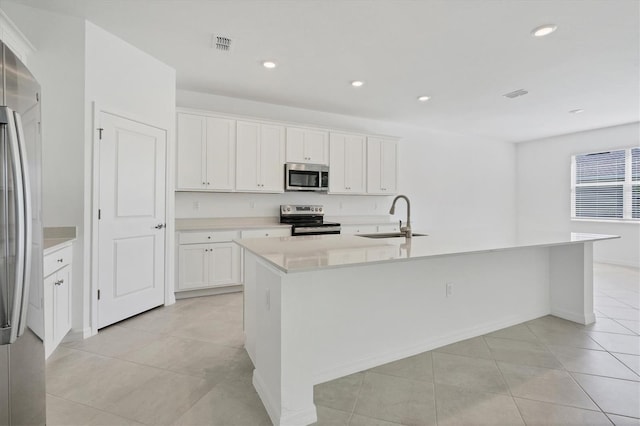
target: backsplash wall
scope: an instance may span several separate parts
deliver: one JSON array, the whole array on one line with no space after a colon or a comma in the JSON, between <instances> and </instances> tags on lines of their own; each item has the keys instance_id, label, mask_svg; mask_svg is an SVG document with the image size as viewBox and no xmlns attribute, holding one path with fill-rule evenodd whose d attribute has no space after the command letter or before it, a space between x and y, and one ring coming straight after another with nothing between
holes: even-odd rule
<instances>
[{"instance_id":1,"label":"backsplash wall","mask_svg":"<svg viewBox=\"0 0 640 426\"><path fill-rule=\"evenodd\" d=\"M239 193L211 193L189 192L176 192L176 218L225 217L274 217L279 215L279 205L284 204L315 204L324 205L326 216L374 216L387 215L393 199L393 196L369 196L337 195L297 192L287 192L279 194Z\"/></svg>"}]
</instances>

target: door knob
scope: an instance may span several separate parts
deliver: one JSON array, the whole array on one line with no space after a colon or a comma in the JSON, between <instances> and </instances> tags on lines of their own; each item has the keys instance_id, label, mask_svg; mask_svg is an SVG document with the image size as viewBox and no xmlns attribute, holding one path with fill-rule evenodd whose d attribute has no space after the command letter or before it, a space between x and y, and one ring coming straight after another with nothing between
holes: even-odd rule
<instances>
[{"instance_id":1,"label":"door knob","mask_svg":"<svg viewBox=\"0 0 640 426\"><path fill-rule=\"evenodd\" d=\"M155 228L157 229L161 229L165 227L166 225L161 223L161 224L156 225Z\"/></svg>"}]
</instances>

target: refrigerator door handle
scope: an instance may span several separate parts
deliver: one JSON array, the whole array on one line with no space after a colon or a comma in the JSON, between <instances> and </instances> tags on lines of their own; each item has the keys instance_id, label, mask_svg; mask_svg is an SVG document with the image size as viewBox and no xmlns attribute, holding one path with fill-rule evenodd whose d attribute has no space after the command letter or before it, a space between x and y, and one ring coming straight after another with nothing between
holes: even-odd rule
<instances>
[{"instance_id":1,"label":"refrigerator door handle","mask_svg":"<svg viewBox=\"0 0 640 426\"><path fill-rule=\"evenodd\" d=\"M24 253L23 257L24 261L24 266L22 278L22 298L20 308L20 313L17 337L19 337L23 334L27 321L27 310L29 301L30 281L32 258L32 250L31 243L33 239L32 211L31 198L30 178L28 161L24 133L20 114L14 111L14 120L18 145L21 166L20 169L22 173L23 202L24 234Z\"/></svg>"},{"instance_id":2,"label":"refrigerator door handle","mask_svg":"<svg viewBox=\"0 0 640 426\"><path fill-rule=\"evenodd\" d=\"M9 344L15 342L19 334L19 327L24 296L25 246L25 221L24 202L25 198L22 165L14 112L6 106L0 106L0 124L6 125L8 159L12 164L12 174L15 214L15 281L13 285L13 300L8 306L9 311L5 316L9 321L0 334L0 344ZM4 294L11 295L10 290ZM8 235L9 241L12 237Z\"/></svg>"}]
</instances>

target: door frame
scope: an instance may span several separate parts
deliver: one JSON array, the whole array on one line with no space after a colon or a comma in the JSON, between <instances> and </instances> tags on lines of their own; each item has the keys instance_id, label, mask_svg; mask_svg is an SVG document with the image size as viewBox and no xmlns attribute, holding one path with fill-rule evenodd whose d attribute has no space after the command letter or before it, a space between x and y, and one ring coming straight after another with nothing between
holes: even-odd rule
<instances>
[{"instance_id":1,"label":"door frame","mask_svg":"<svg viewBox=\"0 0 640 426\"><path fill-rule=\"evenodd\" d=\"M98 288L99 242L99 233L98 212L100 189L100 157L99 142L100 114L105 113L159 129L165 133L166 140L165 149L165 193L165 256L164 305L170 305L175 303L174 285L175 255L175 219L175 183L174 174L175 146L174 142L175 128L175 112L172 119L167 123L151 123L135 114L93 101L91 129L92 138L91 199L85 206L89 205L88 211L85 211L85 223L90 225L85 227L85 244L89 245L90 249L84 252L89 254L89 261L84 263L89 272L84 274L85 279L89 274L89 288L90 334L85 333L84 338L98 334L98 303L97 292ZM83 294L83 299L86 304L87 297ZM86 231L91 230L90 234Z\"/></svg>"}]
</instances>

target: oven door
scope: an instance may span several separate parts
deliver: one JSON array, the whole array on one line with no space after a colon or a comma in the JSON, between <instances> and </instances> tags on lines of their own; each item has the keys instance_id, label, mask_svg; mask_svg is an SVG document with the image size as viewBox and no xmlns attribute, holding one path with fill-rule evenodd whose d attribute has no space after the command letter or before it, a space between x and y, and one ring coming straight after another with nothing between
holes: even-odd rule
<instances>
[{"instance_id":1,"label":"oven door","mask_svg":"<svg viewBox=\"0 0 640 426\"><path fill-rule=\"evenodd\" d=\"M292 228L292 236L313 235L341 234L341 229L340 225L328 226L315 226L311 225L297 226L294 225Z\"/></svg>"}]
</instances>

